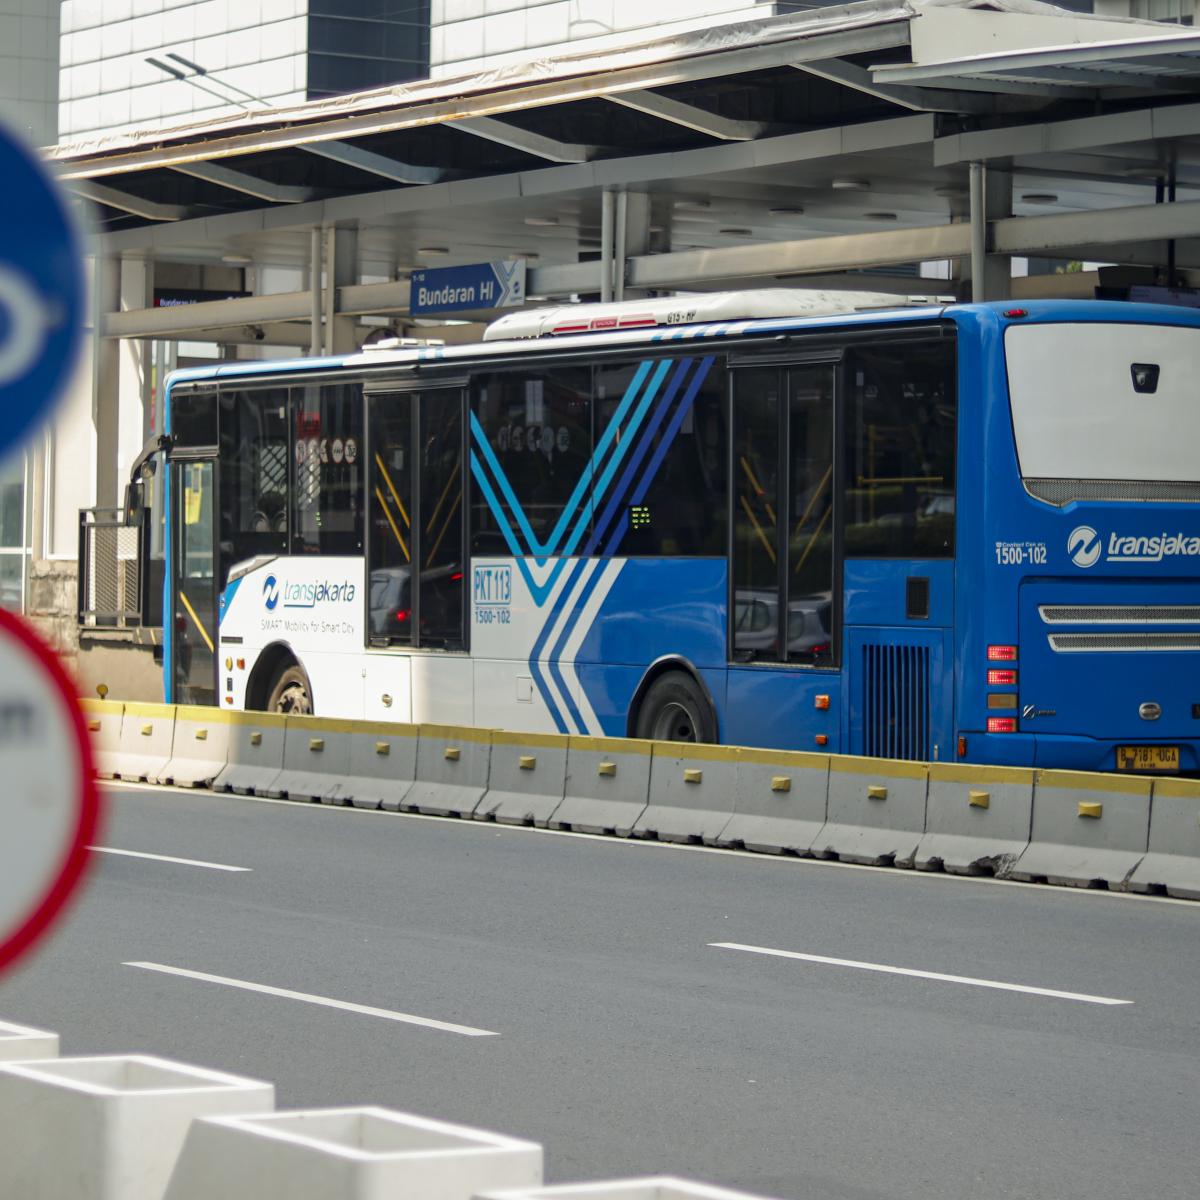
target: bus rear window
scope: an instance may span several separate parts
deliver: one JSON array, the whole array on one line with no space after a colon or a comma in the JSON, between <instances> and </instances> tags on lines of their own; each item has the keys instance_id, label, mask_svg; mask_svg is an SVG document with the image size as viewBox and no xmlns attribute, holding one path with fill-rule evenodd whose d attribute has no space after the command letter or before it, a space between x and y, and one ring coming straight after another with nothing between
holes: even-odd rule
<instances>
[{"instance_id":1,"label":"bus rear window","mask_svg":"<svg viewBox=\"0 0 1200 1200\"><path fill-rule=\"evenodd\" d=\"M1200 371L1200 328L1112 323L1057 323L1009 326L1005 336L1008 381L1019 465L1026 487L1035 497L1060 505L1079 500L1200 500L1200 472L1194 448L1200 428L1200 403L1195 382Z\"/></svg>"}]
</instances>

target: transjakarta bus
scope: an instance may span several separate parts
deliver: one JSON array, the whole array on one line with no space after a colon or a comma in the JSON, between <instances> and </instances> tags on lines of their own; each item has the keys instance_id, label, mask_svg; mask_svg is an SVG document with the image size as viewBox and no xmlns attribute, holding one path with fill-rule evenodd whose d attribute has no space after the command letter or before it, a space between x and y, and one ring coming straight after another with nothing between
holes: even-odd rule
<instances>
[{"instance_id":1,"label":"transjakarta bus","mask_svg":"<svg viewBox=\"0 0 1200 1200\"><path fill-rule=\"evenodd\" d=\"M1074 302L916 307L810 316L831 298L781 290L520 312L497 321L477 346L376 349L346 357L182 371L169 379L165 687L172 702L386 720L713 742L895 757L1100 769L1196 772L1200 767L1200 313L1151 305Z\"/></svg>"}]
</instances>

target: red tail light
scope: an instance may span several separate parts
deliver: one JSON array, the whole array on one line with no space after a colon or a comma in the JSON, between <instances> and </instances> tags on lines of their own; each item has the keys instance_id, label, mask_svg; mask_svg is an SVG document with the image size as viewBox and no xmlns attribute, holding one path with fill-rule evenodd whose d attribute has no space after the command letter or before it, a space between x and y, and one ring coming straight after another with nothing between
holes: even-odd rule
<instances>
[{"instance_id":1,"label":"red tail light","mask_svg":"<svg viewBox=\"0 0 1200 1200\"><path fill-rule=\"evenodd\" d=\"M397 621L402 622L408 621L411 615L410 610L398 610L395 615Z\"/></svg>"},{"instance_id":2,"label":"red tail light","mask_svg":"<svg viewBox=\"0 0 1200 1200\"><path fill-rule=\"evenodd\" d=\"M997 717L993 717L987 719L987 731L990 733L1011 733L1017 731L1017 723L1016 718L1008 717L1001 718Z\"/></svg>"},{"instance_id":3,"label":"red tail light","mask_svg":"<svg viewBox=\"0 0 1200 1200\"><path fill-rule=\"evenodd\" d=\"M1018 674L1015 669L989 669L987 673L987 685L1008 686L1013 686L1017 685Z\"/></svg>"},{"instance_id":4,"label":"red tail light","mask_svg":"<svg viewBox=\"0 0 1200 1200\"><path fill-rule=\"evenodd\" d=\"M1015 661L1018 657L1016 645L989 645L987 648L987 659L990 661Z\"/></svg>"}]
</instances>

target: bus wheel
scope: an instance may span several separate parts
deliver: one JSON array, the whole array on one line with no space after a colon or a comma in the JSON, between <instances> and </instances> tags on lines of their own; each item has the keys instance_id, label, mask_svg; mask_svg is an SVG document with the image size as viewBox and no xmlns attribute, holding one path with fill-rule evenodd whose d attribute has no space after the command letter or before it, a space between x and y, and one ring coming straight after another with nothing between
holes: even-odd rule
<instances>
[{"instance_id":1,"label":"bus wheel","mask_svg":"<svg viewBox=\"0 0 1200 1200\"><path fill-rule=\"evenodd\" d=\"M668 671L654 681L641 702L636 725L636 736L645 739L675 742L715 742L716 732L707 700L698 684L689 674L681 671Z\"/></svg>"},{"instance_id":2,"label":"bus wheel","mask_svg":"<svg viewBox=\"0 0 1200 1200\"><path fill-rule=\"evenodd\" d=\"M270 690L265 710L269 712L296 715L311 714L313 710L310 684L304 671L299 665L293 663L278 674Z\"/></svg>"}]
</instances>

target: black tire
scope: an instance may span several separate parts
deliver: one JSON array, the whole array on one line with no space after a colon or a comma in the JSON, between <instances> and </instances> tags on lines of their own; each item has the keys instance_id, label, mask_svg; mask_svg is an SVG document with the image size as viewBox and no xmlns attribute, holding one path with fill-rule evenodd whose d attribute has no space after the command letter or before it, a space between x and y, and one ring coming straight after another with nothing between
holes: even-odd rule
<instances>
[{"instance_id":1,"label":"black tire","mask_svg":"<svg viewBox=\"0 0 1200 1200\"><path fill-rule=\"evenodd\" d=\"M269 690L265 710L269 712L294 715L312 714L313 710L311 686L305 673L298 664L292 663L280 671L276 676Z\"/></svg>"},{"instance_id":2,"label":"black tire","mask_svg":"<svg viewBox=\"0 0 1200 1200\"><path fill-rule=\"evenodd\" d=\"M716 741L717 732L709 703L700 686L692 676L682 671L668 671L653 682L639 706L635 731L638 738L676 742L711 743Z\"/></svg>"}]
</instances>

